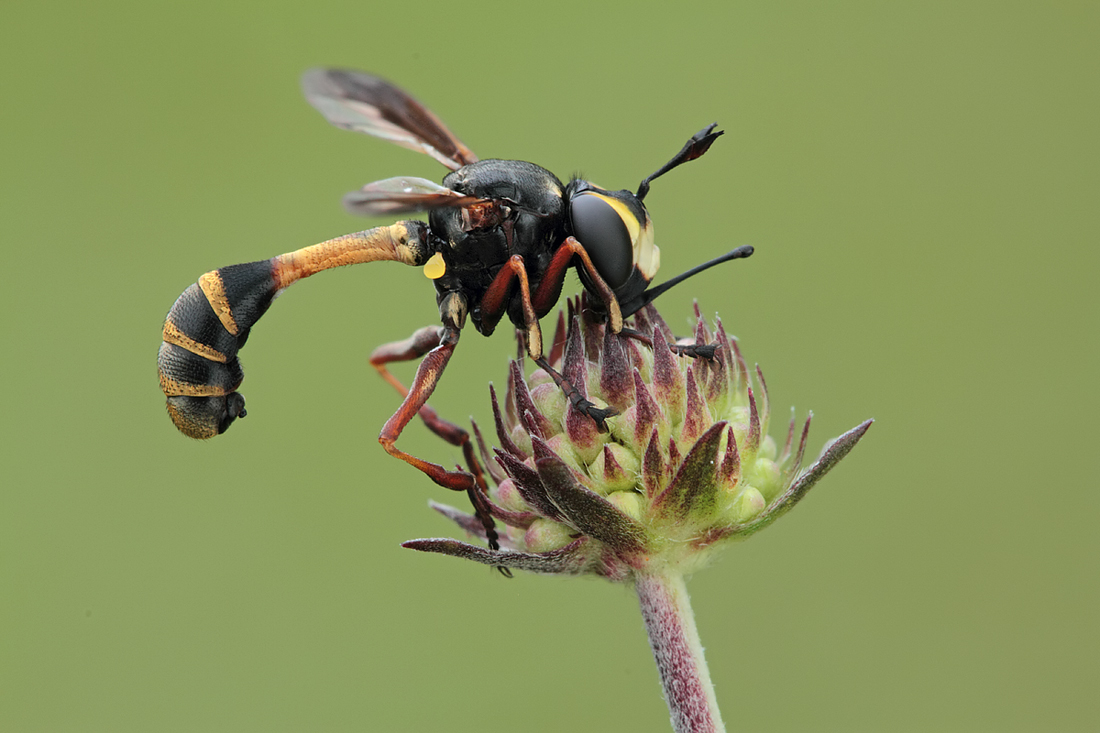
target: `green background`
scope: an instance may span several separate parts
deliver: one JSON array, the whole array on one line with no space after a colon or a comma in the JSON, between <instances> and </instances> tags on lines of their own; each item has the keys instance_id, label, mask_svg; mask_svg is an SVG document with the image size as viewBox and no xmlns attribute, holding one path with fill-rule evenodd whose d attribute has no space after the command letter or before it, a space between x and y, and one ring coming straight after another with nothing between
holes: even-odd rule
<instances>
[{"instance_id":1,"label":"green background","mask_svg":"<svg viewBox=\"0 0 1100 733\"><path fill-rule=\"evenodd\" d=\"M706 157L656 182L649 198L666 277L739 244L755 244L757 256L706 274L661 299L665 317L685 331L692 298L718 313L766 373L780 425L789 405L816 412L810 450L868 417L878 419L864 441L790 517L724 556L689 584L720 704L730 730L1097 730L1098 630L1096 427L1098 225L1098 6L1094 3L919 2L751 3L418 3L6 2L0 27L0 238L7 275L0 289L4 396L0 427L0 730L17 731L668 730L667 714L631 590L597 581L524 576L508 582L483 566L401 550L401 540L455 533L425 506L429 498L464 504L383 452L374 439L398 400L365 363L372 347L437 321L431 287L419 272L387 263L327 273L283 294L243 352L250 417L220 439L201 444L179 436L165 417L154 364L162 318L178 294L205 271L282 252L374 224L344 214L338 197L368 181L401 174L440 179L445 171L428 157L329 127L300 97L298 75L312 65L343 65L373 70L415 92L480 156L531 159L566 177L577 170L606 186L632 188L701 126L717 119L727 132ZM433 403L443 415L489 420L486 382L503 383L513 341L467 333ZM450 464L458 456L415 423L402 439L406 450Z\"/></svg>"}]
</instances>

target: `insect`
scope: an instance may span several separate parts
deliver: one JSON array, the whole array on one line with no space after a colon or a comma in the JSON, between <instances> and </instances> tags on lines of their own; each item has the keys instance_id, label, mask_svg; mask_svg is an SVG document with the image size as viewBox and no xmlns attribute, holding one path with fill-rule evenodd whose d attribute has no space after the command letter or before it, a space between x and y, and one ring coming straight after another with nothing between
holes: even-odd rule
<instances>
[{"instance_id":1,"label":"insect","mask_svg":"<svg viewBox=\"0 0 1100 733\"><path fill-rule=\"evenodd\" d=\"M479 159L431 112L405 92L378 77L350 70L318 69L305 73L303 87L306 98L331 124L378 137L429 155L450 169L440 185L422 178L396 177L371 183L345 197L345 206L355 214L398 215L427 211L427 221L407 220L339 237L267 260L228 266L206 273L180 296L167 315L157 364L170 418L181 432L194 438L209 438L224 432L237 418L246 416L244 399L237 390L244 377L237 354L276 295L297 280L337 266L376 261L395 261L422 267L434 284L442 325L419 330L408 339L379 347L370 358L373 366L405 399L384 426L379 439L386 451L419 469L441 486L474 494L481 477L462 471L451 471L398 449L396 441L407 424L419 413L431 430L465 451L468 463L474 462L467 431L442 419L426 404L450 359L468 319L481 334L490 335L506 315L528 356L555 378L575 408L590 416L601 428L612 413L589 402L546 362L539 322L558 302L566 274L573 268L614 333L626 332L622 321L673 285L715 264L752 255L752 247L741 247L655 287L649 286L660 264L652 224L643 202L653 179L704 154L721 133L711 124L692 137L669 162L641 182L636 192L606 190L576 177L565 184L543 167L517 160ZM413 382L408 389L386 368L387 363L422 358Z\"/></svg>"}]
</instances>

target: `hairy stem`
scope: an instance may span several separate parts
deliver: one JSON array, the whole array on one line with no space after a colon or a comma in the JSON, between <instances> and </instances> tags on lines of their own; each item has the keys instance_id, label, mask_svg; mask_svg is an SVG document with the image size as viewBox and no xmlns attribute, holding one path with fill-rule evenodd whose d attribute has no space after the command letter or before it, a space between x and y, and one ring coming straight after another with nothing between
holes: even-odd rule
<instances>
[{"instance_id":1,"label":"hairy stem","mask_svg":"<svg viewBox=\"0 0 1100 733\"><path fill-rule=\"evenodd\" d=\"M635 585L643 617L658 669L673 728L678 733L719 733L725 731L700 642L683 576L673 573L669 574L638 574Z\"/></svg>"}]
</instances>

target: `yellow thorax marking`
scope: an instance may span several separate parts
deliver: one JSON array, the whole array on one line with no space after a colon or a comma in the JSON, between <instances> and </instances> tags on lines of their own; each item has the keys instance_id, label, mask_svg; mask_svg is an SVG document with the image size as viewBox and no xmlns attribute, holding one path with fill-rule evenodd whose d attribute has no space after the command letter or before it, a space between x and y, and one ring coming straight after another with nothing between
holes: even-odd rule
<instances>
[{"instance_id":1,"label":"yellow thorax marking","mask_svg":"<svg viewBox=\"0 0 1100 733\"><path fill-rule=\"evenodd\" d=\"M424 266L424 273L427 278L434 280L438 279L444 275L446 271L446 266L441 254L438 252L432 256Z\"/></svg>"}]
</instances>

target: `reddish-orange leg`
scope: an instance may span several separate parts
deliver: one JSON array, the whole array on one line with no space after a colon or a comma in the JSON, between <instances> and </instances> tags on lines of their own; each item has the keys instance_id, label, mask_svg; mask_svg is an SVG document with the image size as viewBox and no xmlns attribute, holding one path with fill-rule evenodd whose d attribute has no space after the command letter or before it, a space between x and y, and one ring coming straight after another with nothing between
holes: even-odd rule
<instances>
[{"instance_id":1,"label":"reddish-orange leg","mask_svg":"<svg viewBox=\"0 0 1100 733\"><path fill-rule=\"evenodd\" d=\"M489 513L486 482L472 447L469 434L462 428L439 417L435 410L426 404L453 353L461 332L460 327L466 316L466 302L460 294L451 293L440 302L445 325L421 329L405 340L384 345L375 350L370 361L384 379L404 397L403 403L383 427L379 440L386 451L425 473L436 483L451 490L467 492L493 548L498 548L497 536ZM512 256L498 273L481 299L481 310L485 318L482 330L490 334L506 310L514 280L519 282L529 344L533 344L541 356L541 331L533 308L523 257ZM441 466L411 455L396 447L396 440L416 414L420 415L430 430L453 445L461 447L471 473L448 471ZM412 360L423 356L410 389L406 388L386 367L386 363Z\"/></svg>"},{"instance_id":2,"label":"reddish-orange leg","mask_svg":"<svg viewBox=\"0 0 1100 733\"><path fill-rule=\"evenodd\" d=\"M458 293L450 293L441 302L444 326L421 329L405 340L384 345L375 350L370 361L384 379L404 397L402 404L383 427L378 440L387 452L420 470L441 487L467 492L493 548L499 547L487 500L487 486L466 430L439 417L427 403L456 347L466 315L466 300ZM575 257L579 260L609 312L609 325L616 333L622 330L621 312L613 292L602 279L582 245L570 236L556 251L535 293L531 292L524 260L519 254L509 258L480 299L481 331L489 335L504 315L513 296L513 285L518 284L524 320L527 352L536 363L548 372L578 410L592 417L601 430L606 431L605 417L616 414L613 410L599 410L543 358L541 331L537 318L551 309L559 296L565 276ZM453 445L460 446L471 472L447 470L440 465L416 457L397 448L396 441L410 421L418 413L431 431ZM391 362L412 360L423 356L410 389L406 387L384 366Z\"/></svg>"},{"instance_id":3,"label":"reddish-orange leg","mask_svg":"<svg viewBox=\"0 0 1100 733\"><path fill-rule=\"evenodd\" d=\"M491 549L499 549L499 542L487 498L488 488L480 465L475 456L468 431L438 416L435 410L426 404L454 350L460 331L453 327L427 327L417 331L408 339L383 345L373 352L370 361L382 377L404 397L404 402L384 426L378 439L386 451L424 472L436 483L448 489L466 492L484 529ZM413 456L396 448L396 439L417 413L431 431L451 444L462 448L470 473L447 471L441 466ZM406 388L385 366L389 362L412 360L423 356L411 389Z\"/></svg>"},{"instance_id":4,"label":"reddish-orange leg","mask_svg":"<svg viewBox=\"0 0 1100 733\"><path fill-rule=\"evenodd\" d=\"M614 409L599 409L584 397L564 376L551 367L543 355L541 330L537 319L551 310L560 296L564 280L576 257L589 276L609 314L609 325L615 333L622 329L622 317L615 295L596 270L587 252L578 240L570 236L557 248L533 295L530 290L523 257L514 255L496 277L481 299L482 331L487 334L492 332L503 315L512 296L512 281L518 281L523 311L527 353L537 365L548 373L578 411L592 418L601 432L607 432L605 419L618 413Z\"/></svg>"},{"instance_id":5,"label":"reddish-orange leg","mask_svg":"<svg viewBox=\"0 0 1100 733\"><path fill-rule=\"evenodd\" d=\"M388 453L402 459L425 473L438 484L453 490L469 491L477 479L473 474L450 472L437 465L415 457L397 448L395 442L414 415L419 413L431 431L456 446L462 446L468 463L477 465L466 431L442 418L426 404L450 358L459 339L460 327L466 316L465 298L451 292L441 301L444 320L443 327L428 327L421 329L405 340L384 345L375 350L370 361L384 379L404 397L402 405L384 426L379 440ZM515 255L510 258L497 274L480 301L484 320L481 329L489 335L506 311L513 282L518 280L528 335L529 349L537 348L534 355L541 356L541 331L532 305L526 270L522 256ZM408 390L384 365L390 362L412 360L424 356L411 386ZM480 479L480 467L476 472Z\"/></svg>"},{"instance_id":6,"label":"reddish-orange leg","mask_svg":"<svg viewBox=\"0 0 1100 733\"><path fill-rule=\"evenodd\" d=\"M613 333L619 333L623 327L623 321L618 301L613 292L596 270L587 252L578 240L570 235L556 251L532 297L532 304L535 311L540 317L547 314L554 306L560 297L565 276L575 256L580 260L579 267L584 269L596 291L595 295L603 302L608 312L608 323Z\"/></svg>"},{"instance_id":7,"label":"reddish-orange leg","mask_svg":"<svg viewBox=\"0 0 1100 733\"><path fill-rule=\"evenodd\" d=\"M512 294L512 284L517 281L520 289L527 349L534 358L542 355L542 337L538 319L539 315L533 305L525 263L521 255L513 255L495 277L481 299L481 331L487 335L491 334L505 313ZM558 281L558 289L560 293L562 282ZM564 278L564 270L560 276Z\"/></svg>"},{"instance_id":8,"label":"reddish-orange leg","mask_svg":"<svg viewBox=\"0 0 1100 733\"><path fill-rule=\"evenodd\" d=\"M442 346L445 328L437 326L428 326L417 331L407 339L382 345L371 354L370 361L385 381L392 385L408 404L410 392L386 367L386 363L409 361L419 358ZM419 414L429 429L452 445L459 446L468 441L468 436L462 428L439 417L435 410L425 403L438 380L440 374L436 373L431 384L425 386L427 391L415 413ZM396 432L392 436L394 441L413 416L411 412L396 428ZM444 367L454 349L453 342L441 362ZM386 424L388 428L407 406L403 404L401 409ZM463 490L467 487L455 487L444 484L448 488Z\"/></svg>"}]
</instances>

